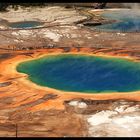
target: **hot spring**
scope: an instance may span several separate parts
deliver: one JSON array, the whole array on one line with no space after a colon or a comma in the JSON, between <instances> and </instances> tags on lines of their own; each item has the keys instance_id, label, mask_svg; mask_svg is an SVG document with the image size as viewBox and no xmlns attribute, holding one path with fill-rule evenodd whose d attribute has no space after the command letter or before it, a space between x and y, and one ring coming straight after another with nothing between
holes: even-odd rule
<instances>
[{"instance_id":1,"label":"hot spring","mask_svg":"<svg viewBox=\"0 0 140 140\"><path fill-rule=\"evenodd\" d=\"M28 61L20 63L17 67L17 71L23 73L25 73L29 75L28 79L37 84L42 86L46 86L52 88L64 91L82 92L82 93L86 92L87 93L98 93L103 92L101 93L110 92L130 92L140 90L140 63L138 62L134 62L126 59L114 58L109 58L99 57L84 55L78 55L69 54L65 55L52 55L40 58L36 60Z\"/></svg>"},{"instance_id":2,"label":"hot spring","mask_svg":"<svg viewBox=\"0 0 140 140\"><path fill-rule=\"evenodd\" d=\"M42 25L43 23L36 21L21 21L23 22L19 22L9 23L9 27L14 28L22 28L24 29L28 28L32 28Z\"/></svg>"},{"instance_id":3,"label":"hot spring","mask_svg":"<svg viewBox=\"0 0 140 140\"><path fill-rule=\"evenodd\" d=\"M101 26L91 27L94 28L98 30L105 31L112 31L127 32L140 32L140 10L136 10L126 9L127 10L111 11L107 11L102 14L103 17L108 19L115 20L117 21L115 23L100 25Z\"/></svg>"}]
</instances>

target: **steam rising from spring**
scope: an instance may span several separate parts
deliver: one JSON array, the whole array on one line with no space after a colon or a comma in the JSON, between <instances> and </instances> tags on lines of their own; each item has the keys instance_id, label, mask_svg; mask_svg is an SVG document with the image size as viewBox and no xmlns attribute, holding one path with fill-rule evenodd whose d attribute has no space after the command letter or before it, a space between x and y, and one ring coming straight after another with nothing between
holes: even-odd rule
<instances>
[{"instance_id":1,"label":"steam rising from spring","mask_svg":"<svg viewBox=\"0 0 140 140\"><path fill-rule=\"evenodd\" d=\"M124 5L132 9L134 11L132 12L136 12L140 14L140 10L139 12L140 8L140 3L124 3ZM139 26L140 26L135 18L135 13L134 13L134 17L131 13L130 15L133 20L134 18L133 22L135 26L135 29L139 30Z\"/></svg>"},{"instance_id":2,"label":"steam rising from spring","mask_svg":"<svg viewBox=\"0 0 140 140\"><path fill-rule=\"evenodd\" d=\"M117 11L110 11L102 14L103 17L113 20L116 20L116 22L111 24L102 25L96 28L98 29L112 31L129 32L140 32L140 4L138 3L121 3L123 4L123 8L121 8Z\"/></svg>"},{"instance_id":3,"label":"steam rising from spring","mask_svg":"<svg viewBox=\"0 0 140 140\"><path fill-rule=\"evenodd\" d=\"M136 9L140 9L140 3L124 3L122 4L126 7L128 7L134 10Z\"/></svg>"}]
</instances>

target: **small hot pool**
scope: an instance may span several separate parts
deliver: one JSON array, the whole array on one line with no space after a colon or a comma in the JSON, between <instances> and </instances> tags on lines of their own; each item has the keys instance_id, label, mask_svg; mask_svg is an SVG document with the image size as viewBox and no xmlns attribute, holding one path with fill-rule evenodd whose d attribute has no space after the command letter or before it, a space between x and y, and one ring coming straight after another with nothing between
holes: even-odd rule
<instances>
[{"instance_id":1,"label":"small hot pool","mask_svg":"<svg viewBox=\"0 0 140 140\"><path fill-rule=\"evenodd\" d=\"M110 24L106 24L94 27L98 30L111 31L127 32L140 32L140 10L120 10L118 11L107 11L102 14L103 17L106 18L113 20L117 20L117 22Z\"/></svg>"},{"instance_id":2,"label":"small hot pool","mask_svg":"<svg viewBox=\"0 0 140 140\"><path fill-rule=\"evenodd\" d=\"M36 21L21 21L23 22L19 22L9 23L9 27L14 28L23 28L23 29L27 28L31 28L39 26L43 24L43 23Z\"/></svg>"},{"instance_id":3,"label":"small hot pool","mask_svg":"<svg viewBox=\"0 0 140 140\"><path fill-rule=\"evenodd\" d=\"M93 56L83 55L76 55L68 54L66 55L52 55L40 58L36 60L28 61L20 63L17 67L17 71L19 72L28 74L29 76L28 78L35 83L39 85L61 90L65 91L84 92L90 93L109 92L130 92L140 90L140 64L139 62L135 62L125 59L97 57Z\"/></svg>"}]
</instances>

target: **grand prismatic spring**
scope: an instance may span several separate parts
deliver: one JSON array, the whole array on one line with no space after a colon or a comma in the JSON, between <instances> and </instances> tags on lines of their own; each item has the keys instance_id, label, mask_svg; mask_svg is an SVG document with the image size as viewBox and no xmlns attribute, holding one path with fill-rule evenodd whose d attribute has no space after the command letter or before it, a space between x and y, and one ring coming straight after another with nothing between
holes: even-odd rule
<instances>
[{"instance_id":1,"label":"grand prismatic spring","mask_svg":"<svg viewBox=\"0 0 140 140\"><path fill-rule=\"evenodd\" d=\"M61 90L71 91L86 92L96 92L111 92L115 91L122 92L126 92L140 90L140 63L131 61L129 60L114 58L94 57L95 56L73 55L58 55L54 56L49 56L41 58L40 59L22 63L17 68L18 71L21 72L28 74L30 80L40 85L58 89Z\"/></svg>"},{"instance_id":2,"label":"grand prismatic spring","mask_svg":"<svg viewBox=\"0 0 140 140\"><path fill-rule=\"evenodd\" d=\"M32 3L20 3L14 4L10 3L6 5L3 2L0 6L0 97L0 137L91 137L140 137L140 12L139 8L140 4L114 3L61 3L63 4L55 3L48 4L42 3L35 5Z\"/></svg>"}]
</instances>

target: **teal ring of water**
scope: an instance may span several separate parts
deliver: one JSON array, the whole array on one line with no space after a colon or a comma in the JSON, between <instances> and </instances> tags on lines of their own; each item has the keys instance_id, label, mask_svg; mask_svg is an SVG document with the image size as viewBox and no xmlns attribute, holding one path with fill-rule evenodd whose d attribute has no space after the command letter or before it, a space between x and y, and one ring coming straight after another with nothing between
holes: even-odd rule
<instances>
[{"instance_id":1,"label":"teal ring of water","mask_svg":"<svg viewBox=\"0 0 140 140\"><path fill-rule=\"evenodd\" d=\"M25 73L29 75L28 79L37 84L43 86L45 86L59 90L70 92L93 93L97 93L128 92L136 91L140 90L140 62L134 62L130 60L126 59L116 58L110 58L91 56L86 55L66 54L62 54L60 55L52 55L33 60L20 63L17 67L17 71L23 73Z\"/></svg>"}]
</instances>

